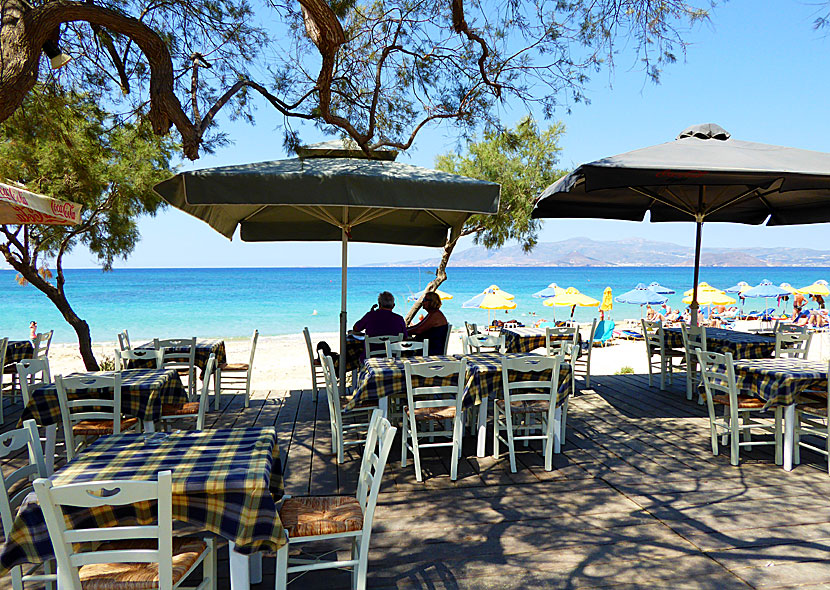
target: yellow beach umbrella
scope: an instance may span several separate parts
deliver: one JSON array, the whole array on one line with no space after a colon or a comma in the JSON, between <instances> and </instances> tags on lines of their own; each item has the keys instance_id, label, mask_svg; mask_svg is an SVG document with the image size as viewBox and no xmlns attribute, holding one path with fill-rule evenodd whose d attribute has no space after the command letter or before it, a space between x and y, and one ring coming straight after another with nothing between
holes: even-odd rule
<instances>
[{"instance_id":1,"label":"yellow beach umbrella","mask_svg":"<svg viewBox=\"0 0 830 590\"><path fill-rule=\"evenodd\" d=\"M725 292L712 286L705 282L700 282L697 288L699 294L710 292L719 293L723 293ZM690 297L693 292L692 288L684 292L684 296Z\"/></svg>"},{"instance_id":2,"label":"yellow beach umbrella","mask_svg":"<svg viewBox=\"0 0 830 590\"><path fill-rule=\"evenodd\" d=\"M542 305L549 306L564 306L571 307L575 306L586 307L601 305L599 301L581 293L575 288L569 286L562 295L558 295L554 297L545 299Z\"/></svg>"},{"instance_id":3,"label":"yellow beach umbrella","mask_svg":"<svg viewBox=\"0 0 830 590\"><path fill-rule=\"evenodd\" d=\"M792 294L797 293L795 292L799 291L790 285L792 284L784 282L779 285L779 287L788 291ZM742 291L740 292L742 292L746 289L742 289Z\"/></svg>"},{"instance_id":4,"label":"yellow beach umbrella","mask_svg":"<svg viewBox=\"0 0 830 590\"><path fill-rule=\"evenodd\" d=\"M434 292L439 296L440 300L444 301L453 299L453 295L447 293L436 289ZM408 299L410 301L417 301L424 295L425 289L418 292L409 296Z\"/></svg>"},{"instance_id":5,"label":"yellow beach umbrella","mask_svg":"<svg viewBox=\"0 0 830 590\"><path fill-rule=\"evenodd\" d=\"M716 290L704 291L702 290L698 292L698 296L697 303L702 306L709 305L730 305L736 303L735 299L724 293ZM691 290L683 300L682 300L684 304L692 304Z\"/></svg>"},{"instance_id":6,"label":"yellow beach umbrella","mask_svg":"<svg viewBox=\"0 0 830 590\"><path fill-rule=\"evenodd\" d=\"M488 287L488 289L484 291L497 291L501 293L501 294L505 299L512 300L514 299L514 295L502 290L496 285L495 284Z\"/></svg>"},{"instance_id":7,"label":"yellow beach umbrella","mask_svg":"<svg viewBox=\"0 0 830 590\"><path fill-rule=\"evenodd\" d=\"M799 293L807 295L811 295L830 296L830 289L825 281L817 281L811 285L798 289Z\"/></svg>"},{"instance_id":8,"label":"yellow beach umbrella","mask_svg":"<svg viewBox=\"0 0 830 590\"><path fill-rule=\"evenodd\" d=\"M613 303L612 290L610 287L606 287L603 294L602 302L600 307L600 311L604 312L611 311L613 307Z\"/></svg>"},{"instance_id":9,"label":"yellow beach umbrella","mask_svg":"<svg viewBox=\"0 0 830 590\"><path fill-rule=\"evenodd\" d=\"M501 291L497 286L493 285L480 294L465 302L462 306L464 308L475 308L491 310L506 310L515 309L518 305L512 300L512 296L507 297L505 292Z\"/></svg>"}]
</instances>

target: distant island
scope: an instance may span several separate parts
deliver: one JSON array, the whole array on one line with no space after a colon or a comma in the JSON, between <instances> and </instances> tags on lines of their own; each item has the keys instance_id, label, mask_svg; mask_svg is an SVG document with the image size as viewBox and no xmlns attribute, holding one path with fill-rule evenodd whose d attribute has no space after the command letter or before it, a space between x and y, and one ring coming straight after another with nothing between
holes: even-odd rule
<instances>
[{"instance_id":1,"label":"distant island","mask_svg":"<svg viewBox=\"0 0 830 590\"><path fill-rule=\"evenodd\" d=\"M574 238L562 241L539 243L530 254L524 253L520 246L511 246L492 251L480 246L453 253L449 267L498 267L521 266L556 267L685 267L693 265L694 251L691 247L665 242L650 241L636 238L613 241L600 241L587 238ZM708 267L830 267L830 251L804 248L777 247L773 248L702 248L701 265ZM374 267L435 267L438 263L438 258L423 260L364 265Z\"/></svg>"}]
</instances>

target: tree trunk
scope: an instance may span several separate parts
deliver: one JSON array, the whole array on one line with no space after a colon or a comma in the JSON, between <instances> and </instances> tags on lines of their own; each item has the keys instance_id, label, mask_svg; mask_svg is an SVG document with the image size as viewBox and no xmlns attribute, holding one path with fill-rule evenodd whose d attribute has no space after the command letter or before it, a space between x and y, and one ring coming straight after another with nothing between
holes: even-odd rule
<instances>
[{"instance_id":1,"label":"tree trunk","mask_svg":"<svg viewBox=\"0 0 830 590\"><path fill-rule=\"evenodd\" d=\"M436 271L436 277L427 286L424 290L424 295L428 292L434 291L447 279L446 270L447 264L460 236L459 232L453 230L450 236L447 240L443 249L442 256ZM408 312L405 318L407 325L411 322L420 309L422 304L423 296L416 301Z\"/></svg>"}]
</instances>

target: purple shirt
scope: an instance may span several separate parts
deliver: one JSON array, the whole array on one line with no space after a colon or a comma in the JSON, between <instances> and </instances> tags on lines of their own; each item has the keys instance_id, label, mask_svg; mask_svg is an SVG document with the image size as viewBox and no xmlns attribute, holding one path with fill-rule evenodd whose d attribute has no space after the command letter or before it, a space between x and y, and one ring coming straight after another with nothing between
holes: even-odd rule
<instances>
[{"instance_id":1,"label":"purple shirt","mask_svg":"<svg viewBox=\"0 0 830 590\"><path fill-rule=\"evenodd\" d=\"M407 335L407 328L403 317L393 311L384 309L377 309L368 312L359 320L354 325L354 331L364 331L367 336L394 336L400 334Z\"/></svg>"}]
</instances>

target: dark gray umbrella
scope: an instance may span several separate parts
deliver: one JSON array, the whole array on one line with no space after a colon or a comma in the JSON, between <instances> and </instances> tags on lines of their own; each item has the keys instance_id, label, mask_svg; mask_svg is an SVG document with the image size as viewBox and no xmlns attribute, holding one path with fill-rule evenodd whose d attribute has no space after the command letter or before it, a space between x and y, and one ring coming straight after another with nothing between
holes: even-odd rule
<instances>
[{"instance_id":1,"label":"dark gray umbrella","mask_svg":"<svg viewBox=\"0 0 830 590\"><path fill-rule=\"evenodd\" d=\"M702 224L706 221L733 222L752 224L782 225L830 222L830 154L799 149L735 140L722 128L711 123L689 127L673 141L584 164L546 189L539 199L533 212L534 218L568 218L587 217L641 221L649 211L651 221L695 221L697 225L695 252L694 285L698 285ZM697 293L695 289L692 306L697 309Z\"/></svg>"},{"instance_id":2,"label":"dark gray umbrella","mask_svg":"<svg viewBox=\"0 0 830 590\"><path fill-rule=\"evenodd\" d=\"M341 353L345 353L346 319L347 244L351 241L430 246L443 246L450 230L458 231L471 214L497 213L500 188L497 184L393 161L398 152L380 152L373 161L337 140L299 149L297 158L183 172L155 186L154 190L173 206L202 220L230 240L238 227L242 241L342 241L341 330ZM342 384L346 363L340 363Z\"/></svg>"}]
</instances>

